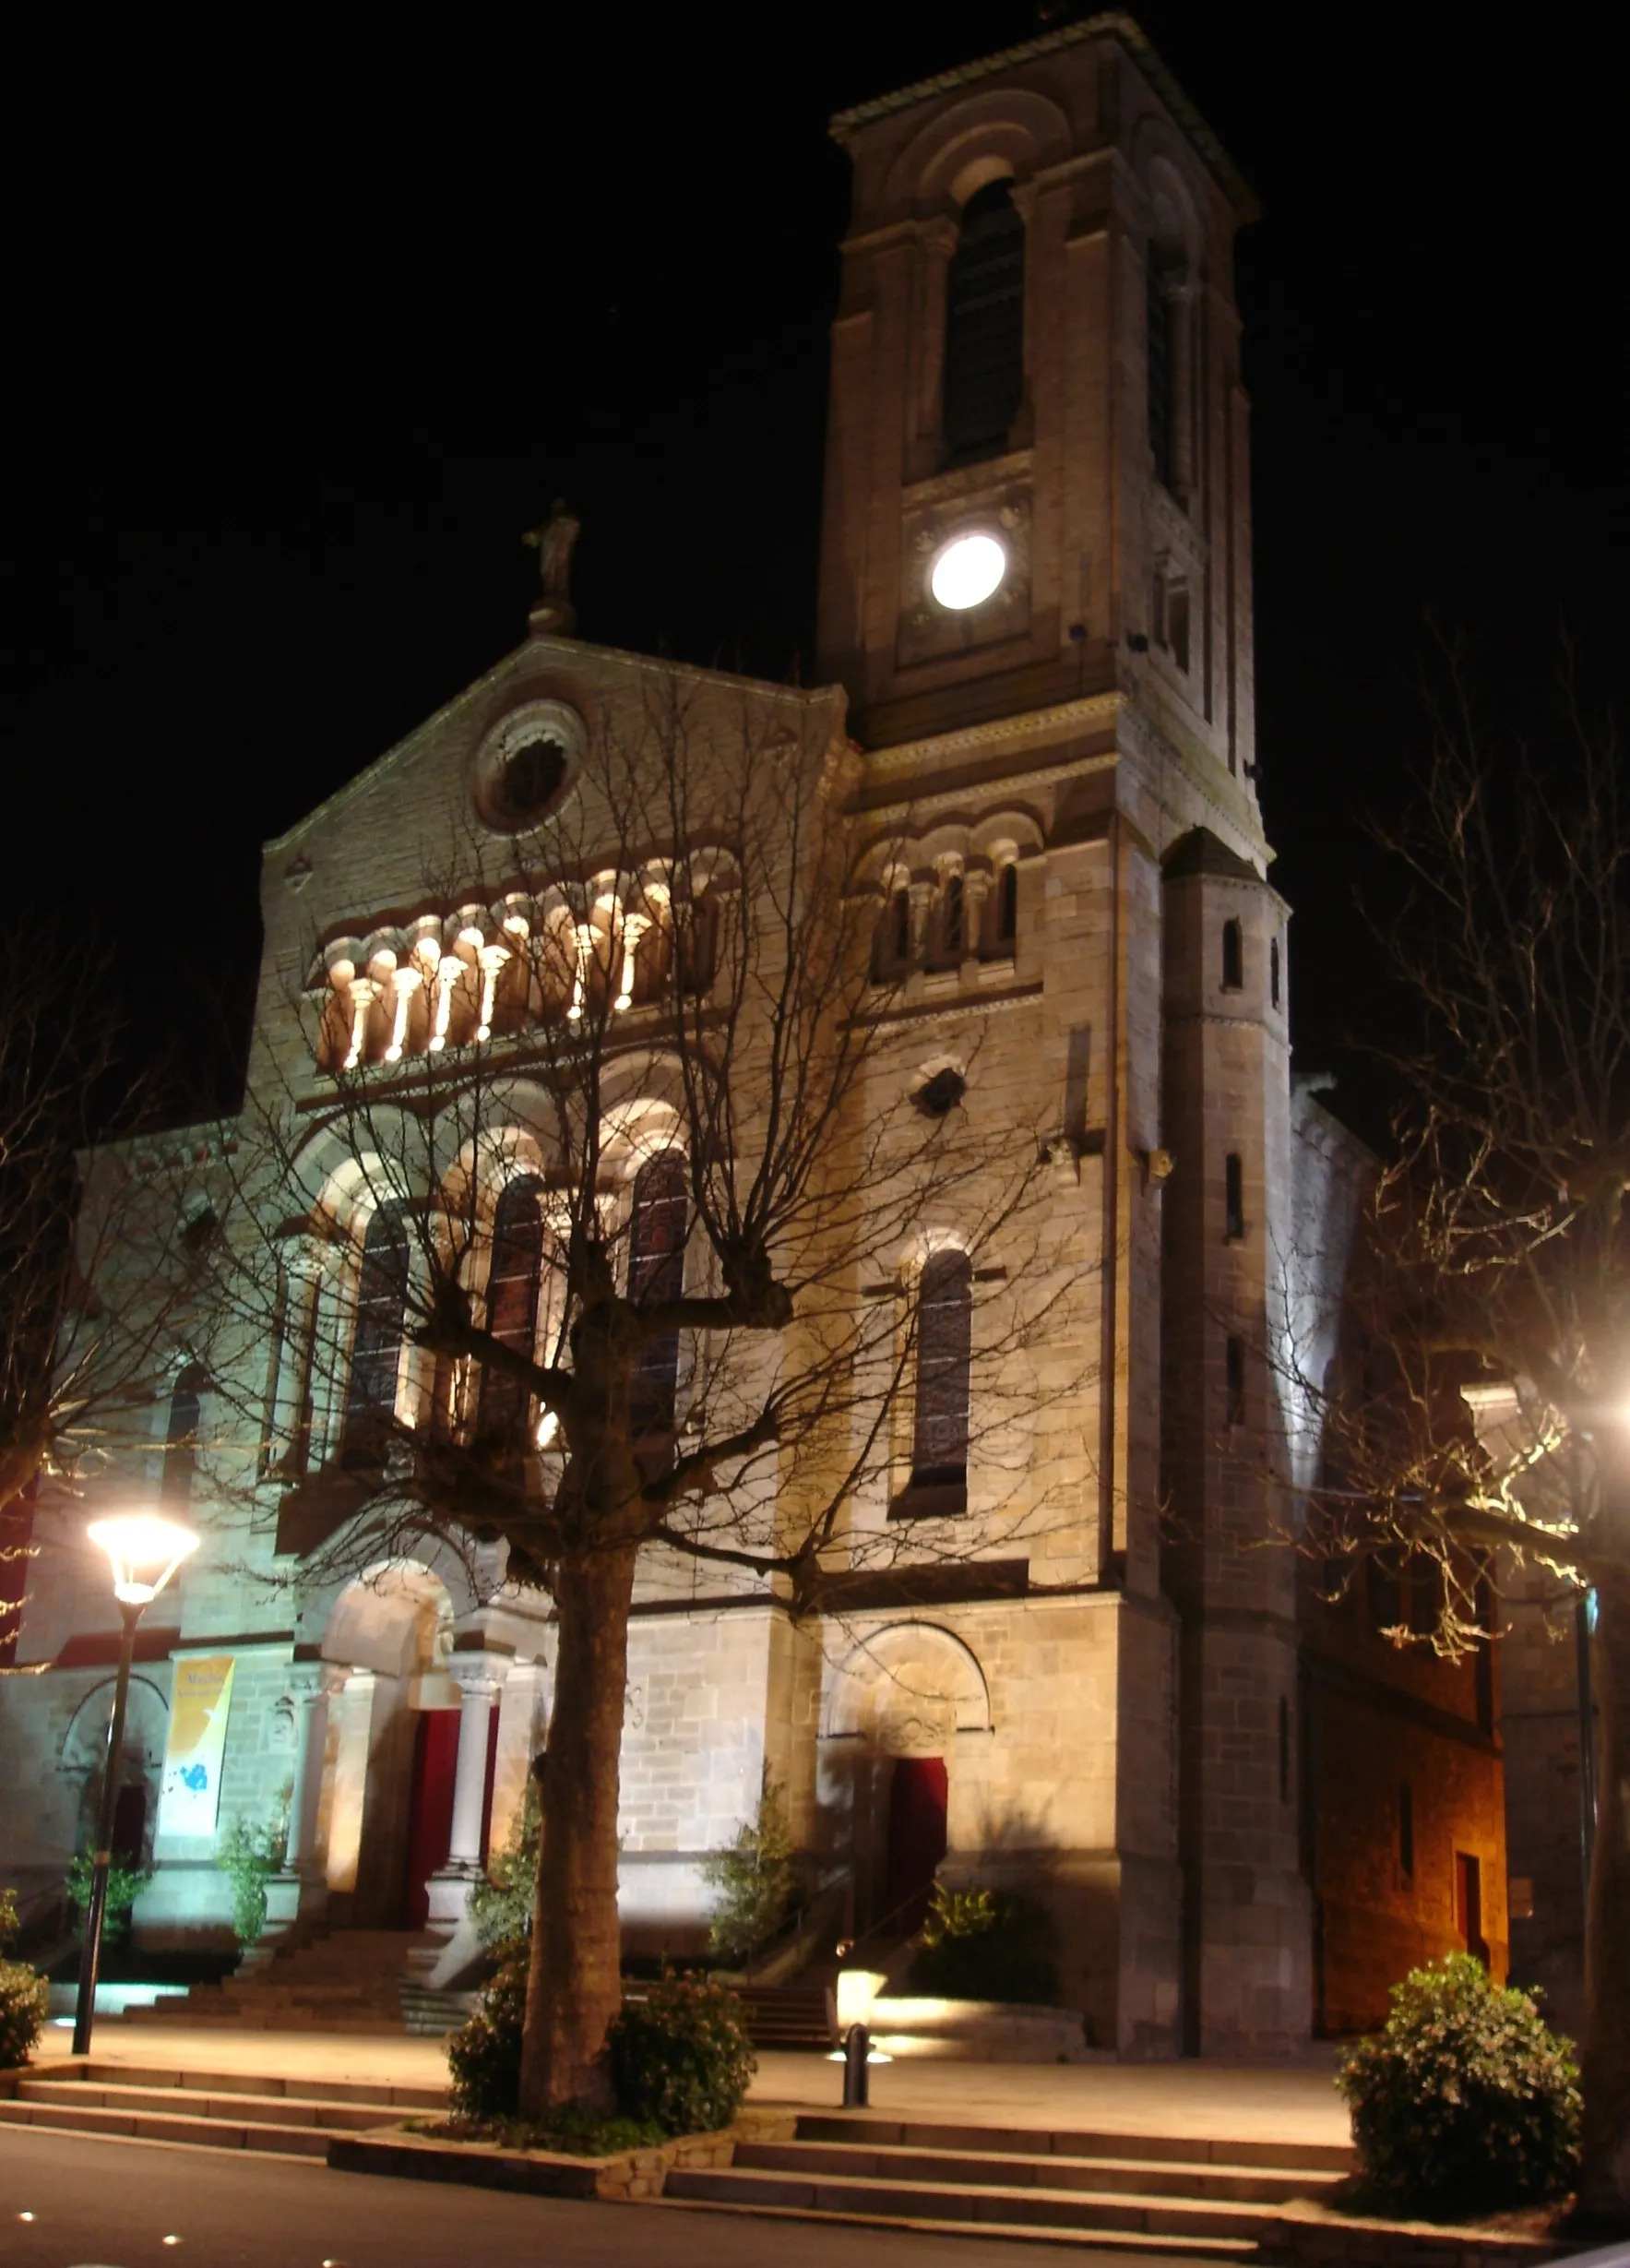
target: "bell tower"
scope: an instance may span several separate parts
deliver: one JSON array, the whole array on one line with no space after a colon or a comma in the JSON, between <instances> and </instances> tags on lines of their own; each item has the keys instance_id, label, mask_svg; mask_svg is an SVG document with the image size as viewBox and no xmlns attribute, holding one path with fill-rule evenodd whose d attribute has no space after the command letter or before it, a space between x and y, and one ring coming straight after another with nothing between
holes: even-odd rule
<instances>
[{"instance_id":1,"label":"bell tower","mask_svg":"<svg viewBox=\"0 0 1630 2268\"><path fill-rule=\"evenodd\" d=\"M839 115L831 129L854 163L853 205L833 340L818 640L823 672L845 683L862 738L874 747L1119 687L1160 719L1184 748L1237 784L1240 817L1254 816L1247 435L1232 283L1232 235L1255 212L1249 190L1140 33L1123 16L1089 19Z\"/></svg>"},{"instance_id":2,"label":"bell tower","mask_svg":"<svg viewBox=\"0 0 1630 2268\"><path fill-rule=\"evenodd\" d=\"M852 209L833 335L819 602L819 666L849 690L851 728L871 756L863 807L896 836L886 891L899 1014L948 1033L983 1021L980 1073L1043 1128L1060 1229L1090 1259L1093 1353L1066 1414L1073 1558L1058 1545L1012 1645L1021 1662L1071 1598L1082 1622L1053 1653L1083 1680L1094 1645L1113 1657L1114 1697L1090 1749L1101 1794L1071 1800L1072 1743L1059 1744L1047 1801L1053 1893L1101 2010L1099 2033L1126 2054L1279 2053L1308 2036L1311 1910L1299 1856L1294 1596L1275 1517L1282 1510L1268 1377L1291 1201L1286 938L1255 793L1248 430L1232 275L1234 236L1256 207L1231 162L1134 22L1104 14L847 111L831 126L853 162ZM973 955L962 942L969 894L1002 886L1011 919ZM962 965L931 949L955 928Z\"/></svg>"}]
</instances>

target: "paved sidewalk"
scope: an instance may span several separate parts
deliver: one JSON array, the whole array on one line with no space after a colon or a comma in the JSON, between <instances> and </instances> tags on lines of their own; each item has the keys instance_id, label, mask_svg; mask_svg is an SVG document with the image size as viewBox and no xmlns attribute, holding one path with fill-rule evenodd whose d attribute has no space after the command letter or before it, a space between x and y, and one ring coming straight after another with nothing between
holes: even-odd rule
<instances>
[{"instance_id":1,"label":"paved sidewalk","mask_svg":"<svg viewBox=\"0 0 1630 2268\"><path fill-rule=\"evenodd\" d=\"M1348 2114L1332 2083L1335 2050L1325 2048L1291 2064L1268 2066L1200 2062L1052 2066L905 2059L872 2069L872 2105L880 2113L954 2123L1182 2136L1343 2143L1350 2139ZM445 2043L441 2040L107 2022L97 2026L92 2047L97 2060L205 2072L276 2072L288 2078L434 2085L446 2079ZM751 2095L754 2103L830 2108L841 2100L841 2068L817 2055L764 2050ZM71 2031L51 2027L40 2044L42 2060L64 2059L71 2050Z\"/></svg>"}]
</instances>

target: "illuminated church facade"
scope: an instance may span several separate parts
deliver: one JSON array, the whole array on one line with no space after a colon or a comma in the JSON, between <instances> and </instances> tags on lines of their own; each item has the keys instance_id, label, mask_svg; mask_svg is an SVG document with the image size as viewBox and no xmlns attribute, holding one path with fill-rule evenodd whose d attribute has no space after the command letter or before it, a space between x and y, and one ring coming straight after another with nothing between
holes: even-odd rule
<instances>
[{"instance_id":1,"label":"illuminated church facade","mask_svg":"<svg viewBox=\"0 0 1630 2268\"><path fill-rule=\"evenodd\" d=\"M565 751L678 677L703 708L742 703L858 752L859 805L896 848L875 888L896 1013L925 1068L973 1056L1045 1134L1051 1208L1091 1255L1090 1355L1051 1419L1050 1477L1070 1506L1028 1555L975 1554L796 1623L767 1586L698 1602L646 1585L634 1619L624 1744L622 1902L630 1944L683 1951L706 1936L702 1859L751 1815L767 1768L860 1935L910 1901L926 1875L1031 1889L1058 1923L1061 1990L1090 2045L1129 2055L1291 2052L1315 2029L1370 2018L1408 1961L1468 1939L1454 1886L1476 1862L1481 1939L1504 1962L1505 1880L1492 1665L1411 1665L1379 1644L1361 1598L1342 1621L1275 1534L1287 1430L1272 1355L1283 1335L1325 1312L1359 1200L1363 1155L1290 1069L1288 908L1273 887L1256 788L1250 465L1232 246L1255 203L1218 141L1135 28L1109 17L1074 24L836 118L854 185L832 341L815 693L742 682L598 647L575 635L559 523L530 636L482 678L265 853L265 955L249 1080L288 1084L319 1147L337 1061L401 1068L491 1028L515 904L472 903L452 922L416 911L426 829L456 805L472 840L495 840L539 793L539 748ZM350 1341L351 1370L384 1364L406 1421L429 1383L369 1307L367 1197L336 1145L329 1188L361 1259L350 1280L292 1239L280 1333L247 1353L232 1402L265 1413L255 1510L212 1505L208 1448L184 1462L202 1548L142 1632L122 1834L153 1872L135 1911L137 1939L176 1945L223 1931L230 1889L215 1857L227 1821L290 1811L273 1923L457 1933L470 1882L512 1825L552 1708L548 1598L506 1589L493 1547L308 1582L279 1507L293 1466L340 1453L346 1366L327 1408L303 1401L303 1333ZM15 1659L44 1673L0 1683L0 1874L42 1908L83 1834L112 1669L113 1613L73 1522L46 1509ZM211 1379L187 1369L155 1396L153 1455L130 1477L157 1492L166 1439L208 1441ZM615 908L637 998L641 932L660 924L658 892ZM629 1150L632 1217L659 1219L661 1162ZM1408 1868L1399 1847L1398 1741L1416 1758ZM327 1054L313 1056L301 996L320 1000ZM174 1737L184 1685L196 1734L199 1762ZM256 1555L281 1590L244 1579Z\"/></svg>"}]
</instances>

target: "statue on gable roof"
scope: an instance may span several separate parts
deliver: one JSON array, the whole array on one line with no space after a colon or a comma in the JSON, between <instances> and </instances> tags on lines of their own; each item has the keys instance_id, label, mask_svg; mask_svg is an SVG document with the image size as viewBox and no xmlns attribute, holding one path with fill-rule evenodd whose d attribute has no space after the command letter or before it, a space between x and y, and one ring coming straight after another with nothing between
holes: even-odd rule
<instances>
[{"instance_id":1,"label":"statue on gable roof","mask_svg":"<svg viewBox=\"0 0 1630 2268\"><path fill-rule=\"evenodd\" d=\"M565 498L555 498L549 518L543 524L523 534L523 543L538 551L542 596L531 610L529 618L533 631L568 637L575 631L576 616L570 595L570 576L572 554L582 526Z\"/></svg>"}]
</instances>

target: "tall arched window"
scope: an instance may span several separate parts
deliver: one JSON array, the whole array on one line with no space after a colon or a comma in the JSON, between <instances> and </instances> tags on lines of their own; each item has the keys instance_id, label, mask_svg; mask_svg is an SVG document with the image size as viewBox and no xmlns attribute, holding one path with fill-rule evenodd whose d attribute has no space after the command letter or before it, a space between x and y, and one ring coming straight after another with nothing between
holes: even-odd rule
<instances>
[{"instance_id":1,"label":"tall arched window","mask_svg":"<svg viewBox=\"0 0 1630 2268\"><path fill-rule=\"evenodd\" d=\"M160 1484L160 1498L162 1508L174 1512L184 1511L189 1504L195 1478L203 1393L208 1380L202 1367L190 1363L178 1375L173 1392L166 1430L164 1462Z\"/></svg>"},{"instance_id":2,"label":"tall arched window","mask_svg":"<svg viewBox=\"0 0 1630 2268\"><path fill-rule=\"evenodd\" d=\"M969 1437L971 1342L971 1264L966 1253L946 1249L932 1256L922 1271L919 1295L917 1364L911 1485L913 1490L966 1489Z\"/></svg>"},{"instance_id":3,"label":"tall arched window","mask_svg":"<svg viewBox=\"0 0 1630 2268\"><path fill-rule=\"evenodd\" d=\"M394 1417L409 1276L409 1237L401 1205L393 1203L382 1206L371 1217L364 1238L358 1289L356 1320L345 1415L345 1448L366 1446Z\"/></svg>"},{"instance_id":4,"label":"tall arched window","mask_svg":"<svg viewBox=\"0 0 1630 2268\"><path fill-rule=\"evenodd\" d=\"M1166 268L1152 245L1147 258L1147 408L1148 438L1155 478L1169 489L1173 485L1174 340L1173 307Z\"/></svg>"},{"instance_id":5,"label":"tall arched window","mask_svg":"<svg viewBox=\"0 0 1630 2268\"><path fill-rule=\"evenodd\" d=\"M534 1354L541 1271L543 1223L539 1179L527 1175L506 1184L494 1212L487 1296L486 1328L495 1340L529 1357ZM525 1431L530 1399L524 1380L509 1373L485 1367L482 1379L477 1433L483 1440L518 1444Z\"/></svg>"},{"instance_id":6,"label":"tall arched window","mask_svg":"<svg viewBox=\"0 0 1630 2268\"><path fill-rule=\"evenodd\" d=\"M1016 941L1017 923L1017 862L1011 859L1001 867L998 880L996 930L997 943L1010 946Z\"/></svg>"},{"instance_id":7,"label":"tall arched window","mask_svg":"<svg viewBox=\"0 0 1630 2268\"><path fill-rule=\"evenodd\" d=\"M681 1153L671 1150L647 1162L635 1179L630 1230L629 1295L636 1305L645 1306L682 1297L684 1291L684 1261L688 1219L684 1162ZM680 1334L673 1331L644 1343L637 1356L632 1389L633 1428L637 1439L672 1432L674 1422Z\"/></svg>"},{"instance_id":8,"label":"tall arched window","mask_svg":"<svg viewBox=\"0 0 1630 2268\"><path fill-rule=\"evenodd\" d=\"M1025 236L1024 223L1013 203L1010 181L991 182L970 197L962 213L959 239L948 269L942 429L946 448L955 453L1005 445L1022 397Z\"/></svg>"}]
</instances>

